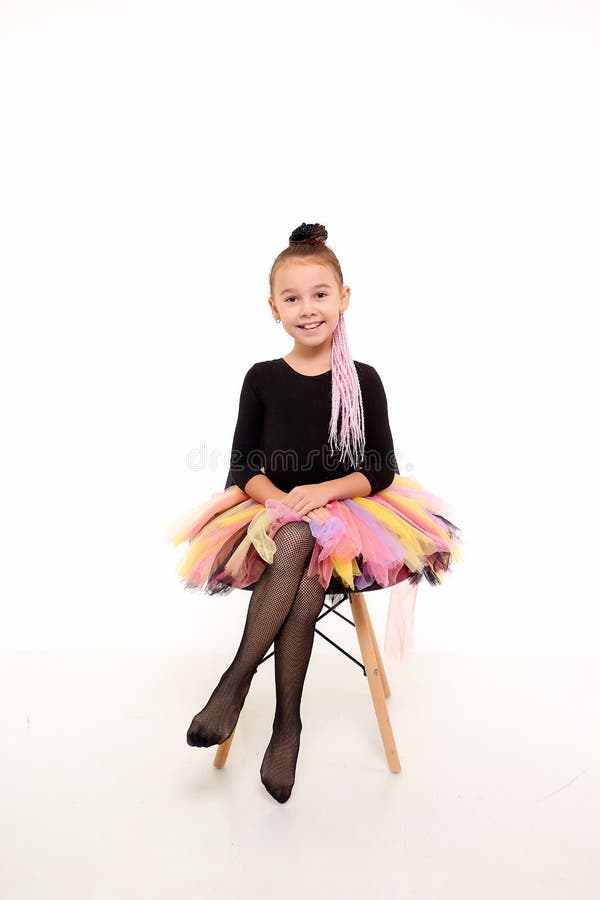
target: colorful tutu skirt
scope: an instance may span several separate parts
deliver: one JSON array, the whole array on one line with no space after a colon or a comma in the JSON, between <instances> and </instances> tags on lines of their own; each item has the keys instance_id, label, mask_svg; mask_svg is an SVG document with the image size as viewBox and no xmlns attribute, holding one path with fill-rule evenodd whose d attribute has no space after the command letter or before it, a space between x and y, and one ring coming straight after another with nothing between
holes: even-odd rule
<instances>
[{"instance_id":1,"label":"colorful tutu skirt","mask_svg":"<svg viewBox=\"0 0 600 900\"><path fill-rule=\"evenodd\" d=\"M396 474L390 487L369 496L330 501L325 508L329 515L324 522L308 520L315 542L307 569L308 575L316 575L327 593L349 593L391 587L384 650L403 660L405 649L413 645L412 630L417 585L424 577L432 585L440 585L453 560L461 560L459 528L447 518L449 507L439 498L423 490L415 479ZM205 594L227 593L236 588L247 589L256 584L274 557L276 545L273 539L279 528L288 522L304 519L280 500L268 499L264 505L251 498L238 485L232 485L183 515L169 527L167 537L175 546L187 541L186 550L176 568L185 587L203 590Z\"/></svg>"}]
</instances>

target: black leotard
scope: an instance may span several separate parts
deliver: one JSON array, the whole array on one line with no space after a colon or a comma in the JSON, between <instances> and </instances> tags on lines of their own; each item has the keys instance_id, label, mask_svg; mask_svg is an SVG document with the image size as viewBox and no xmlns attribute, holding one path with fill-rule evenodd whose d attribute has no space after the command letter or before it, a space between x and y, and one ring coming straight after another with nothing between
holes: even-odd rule
<instances>
[{"instance_id":1,"label":"black leotard","mask_svg":"<svg viewBox=\"0 0 600 900\"><path fill-rule=\"evenodd\" d=\"M379 375L373 366L355 360L362 396L365 427L365 454L361 467L354 469L347 458L340 464L339 452L332 457L328 445L329 426L331 413L331 370L314 376L298 373L282 357L255 363L246 373L241 390L238 414L232 445L229 473L225 488L235 483L243 490L251 477L263 473L281 490L288 493L294 486L331 480L358 471L369 480L373 494L391 485L395 473L399 473L388 417L387 398Z\"/></svg>"}]
</instances>

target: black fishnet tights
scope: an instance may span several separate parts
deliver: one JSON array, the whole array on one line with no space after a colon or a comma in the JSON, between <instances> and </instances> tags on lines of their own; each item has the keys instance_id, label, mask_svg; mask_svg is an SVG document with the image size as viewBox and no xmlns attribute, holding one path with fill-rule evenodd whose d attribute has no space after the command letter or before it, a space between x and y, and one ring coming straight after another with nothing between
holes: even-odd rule
<instances>
[{"instance_id":1,"label":"black fishnet tights","mask_svg":"<svg viewBox=\"0 0 600 900\"><path fill-rule=\"evenodd\" d=\"M296 521L284 524L274 536L276 551L272 562L264 571L251 596L243 636L233 661L224 673L205 706L193 719L187 734L187 741L191 746L206 747L224 742L233 732L258 665L274 641L277 703L272 736L261 767L261 779L267 790L280 802L287 800L293 786L301 731L300 702L304 681L314 639L314 625L324 600L324 591L316 576L307 577L305 571L315 540L306 521Z\"/></svg>"},{"instance_id":2,"label":"black fishnet tights","mask_svg":"<svg viewBox=\"0 0 600 900\"><path fill-rule=\"evenodd\" d=\"M264 756L260 772L262 782L272 796L280 802L285 802L290 796L295 779L295 772L302 726L300 711L302 691L315 637L315 624L323 605L325 592L316 575L309 577L305 572L302 576L294 602L286 620L275 640L275 658L276 706L272 736Z\"/></svg>"}]
</instances>

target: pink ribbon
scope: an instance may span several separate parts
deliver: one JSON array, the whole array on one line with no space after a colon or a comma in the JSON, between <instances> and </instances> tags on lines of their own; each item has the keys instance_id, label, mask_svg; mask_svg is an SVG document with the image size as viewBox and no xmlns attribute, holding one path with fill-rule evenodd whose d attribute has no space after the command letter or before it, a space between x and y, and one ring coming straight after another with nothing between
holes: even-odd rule
<instances>
[{"instance_id":1,"label":"pink ribbon","mask_svg":"<svg viewBox=\"0 0 600 900\"><path fill-rule=\"evenodd\" d=\"M384 646L384 651L392 656L398 658L401 662L405 660L406 651L414 648L414 636L413 632L414 618L414 613L418 583L412 584L408 578L392 586L390 596Z\"/></svg>"}]
</instances>

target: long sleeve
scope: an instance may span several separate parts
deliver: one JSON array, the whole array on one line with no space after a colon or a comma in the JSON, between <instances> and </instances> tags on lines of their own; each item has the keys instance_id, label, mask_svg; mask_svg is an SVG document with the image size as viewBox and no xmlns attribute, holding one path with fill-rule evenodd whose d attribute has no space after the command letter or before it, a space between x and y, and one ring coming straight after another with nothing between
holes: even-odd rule
<instances>
[{"instance_id":1,"label":"long sleeve","mask_svg":"<svg viewBox=\"0 0 600 900\"><path fill-rule=\"evenodd\" d=\"M393 482L394 474L399 473L388 416L388 408L385 390L379 374L373 366L365 366L366 376L361 384L365 427L365 456L363 466L357 470L368 479L372 487L372 493L376 493L388 487Z\"/></svg>"},{"instance_id":2,"label":"long sleeve","mask_svg":"<svg viewBox=\"0 0 600 900\"><path fill-rule=\"evenodd\" d=\"M257 368L256 363L246 373L241 389L237 421L232 442L231 461L229 480L244 490L247 483L254 475L261 474L261 469L265 464L264 453L261 449L261 440L264 416L264 407L256 388Z\"/></svg>"}]
</instances>

